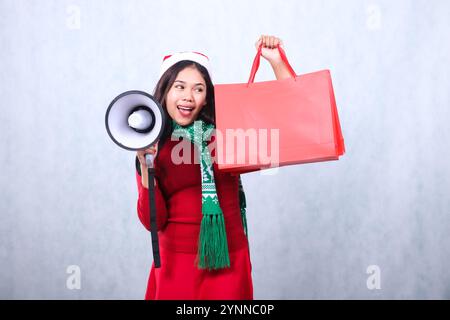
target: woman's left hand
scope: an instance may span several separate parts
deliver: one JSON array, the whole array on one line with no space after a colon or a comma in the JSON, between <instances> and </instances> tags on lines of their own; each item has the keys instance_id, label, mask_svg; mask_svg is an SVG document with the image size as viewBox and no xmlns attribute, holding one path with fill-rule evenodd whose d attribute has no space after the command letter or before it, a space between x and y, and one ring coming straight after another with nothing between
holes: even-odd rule
<instances>
[{"instance_id":1,"label":"woman's left hand","mask_svg":"<svg viewBox=\"0 0 450 320\"><path fill-rule=\"evenodd\" d=\"M277 47L277 45L279 45L284 49L283 43L281 39L274 36L265 35L261 35L261 36L255 44L256 49L257 51L259 47L262 43L262 48L261 52L262 56L272 64L280 62L282 60L279 51Z\"/></svg>"}]
</instances>

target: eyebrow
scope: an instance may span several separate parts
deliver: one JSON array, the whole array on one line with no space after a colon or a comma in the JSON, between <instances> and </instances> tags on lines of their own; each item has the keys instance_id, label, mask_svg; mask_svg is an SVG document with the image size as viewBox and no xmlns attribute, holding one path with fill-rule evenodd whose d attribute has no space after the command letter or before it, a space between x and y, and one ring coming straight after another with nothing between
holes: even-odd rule
<instances>
[{"instance_id":1,"label":"eyebrow","mask_svg":"<svg viewBox=\"0 0 450 320\"><path fill-rule=\"evenodd\" d=\"M180 82L184 84L187 82L180 80L176 80L173 82ZM194 85L200 85L205 86L203 83L197 83Z\"/></svg>"}]
</instances>

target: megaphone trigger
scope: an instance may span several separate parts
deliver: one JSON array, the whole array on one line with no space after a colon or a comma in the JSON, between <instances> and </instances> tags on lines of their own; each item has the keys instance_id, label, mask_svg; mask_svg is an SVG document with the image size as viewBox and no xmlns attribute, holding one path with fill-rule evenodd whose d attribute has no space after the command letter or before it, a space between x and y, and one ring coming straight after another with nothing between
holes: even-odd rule
<instances>
[{"instance_id":1,"label":"megaphone trigger","mask_svg":"<svg viewBox=\"0 0 450 320\"><path fill-rule=\"evenodd\" d=\"M153 164L155 156L152 154L145 154L145 158L147 167L149 168L153 168Z\"/></svg>"}]
</instances>

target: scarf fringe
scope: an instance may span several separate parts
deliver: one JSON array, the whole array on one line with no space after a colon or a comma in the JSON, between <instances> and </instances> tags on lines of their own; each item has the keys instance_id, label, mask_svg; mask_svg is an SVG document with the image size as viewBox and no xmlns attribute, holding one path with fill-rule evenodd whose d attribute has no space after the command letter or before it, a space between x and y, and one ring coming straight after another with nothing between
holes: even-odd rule
<instances>
[{"instance_id":1,"label":"scarf fringe","mask_svg":"<svg viewBox=\"0 0 450 320\"><path fill-rule=\"evenodd\" d=\"M244 230L246 237L248 237L247 221L246 216L246 210L241 208L241 217Z\"/></svg>"},{"instance_id":2,"label":"scarf fringe","mask_svg":"<svg viewBox=\"0 0 450 320\"><path fill-rule=\"evenodd\" d=\"M219 269L226 267L230 267L230 264L226 234L225 224L223 215L204 215L202 219L199 240L197 260L198 266L201 269L206 269L210 270Z\"/></svg>"}]
</instances>

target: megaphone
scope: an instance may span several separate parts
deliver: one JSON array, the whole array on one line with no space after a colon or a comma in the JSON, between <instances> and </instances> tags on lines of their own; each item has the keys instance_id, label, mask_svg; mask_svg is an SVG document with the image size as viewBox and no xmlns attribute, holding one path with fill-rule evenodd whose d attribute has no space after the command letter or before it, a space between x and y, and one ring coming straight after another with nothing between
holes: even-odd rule
<instances>
[{"instance_id":1,"label":"megaphone","mask_svg":"<svg viewBox=\"0 0 450 320\"><path fill-rule=\"evenodd\" d=\"M105 121L106 129L111 139L119 146L128 150L135 151L145 149L156 143L162 135L166 118L163 110L161 106L155 98L146 92L135 90L131 90L118 95L110 104L106 112ZM151 155L146 155L147 166L152 166L153 163Z\"/></svg>"},{"instance_id":2,"label":"megaphone","mask_svg":"<svg viewBox=\"0 0 450 320\"><path fill-rule=\"evenodd\" d=\"M162 107L155 98L146 92L135 90L131 90L123 93L114 98L107 109L105 117L105 124L109 137L119 146L127 150L136 151L145 149L156 143L160 138L164 131L166 117ZM154 177L155 171L153 165L154 156L146 153L145 158L148 169L150 217L150 222L152 241L153 255L155 268L160 268L160 263L159 244L157 231L155 198L154 187Z\"/></svg>"}]
</instances>

